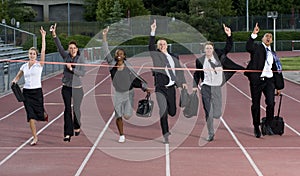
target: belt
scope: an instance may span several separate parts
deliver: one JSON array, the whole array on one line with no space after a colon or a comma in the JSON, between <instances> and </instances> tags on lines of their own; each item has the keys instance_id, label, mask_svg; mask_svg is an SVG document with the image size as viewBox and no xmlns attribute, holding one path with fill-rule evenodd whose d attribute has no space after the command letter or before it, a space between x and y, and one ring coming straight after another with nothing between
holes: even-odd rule
<instances>
[{"instance_id":1,"label":"belt","mask_svg":"<svg viewBox=\"0 0 300 176\"><path fill-rule=\"evenodd\" d=\"M261 82L262 81L265 81L273 78L271 77L272 78L264 77L260 77Z\"/></svg>"}]
</instances>

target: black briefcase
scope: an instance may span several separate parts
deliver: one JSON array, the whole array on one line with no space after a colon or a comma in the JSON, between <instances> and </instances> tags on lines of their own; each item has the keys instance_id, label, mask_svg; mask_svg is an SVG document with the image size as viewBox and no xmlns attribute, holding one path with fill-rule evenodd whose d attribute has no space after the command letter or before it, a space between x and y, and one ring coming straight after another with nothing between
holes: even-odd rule
<instances>
[{"instance_id":1,"label":"black briefcase","mask_svg":"<svg viewBox=\"0 0 300 176\"><path fill-rule=\"evenodd\" d=\"M18 101L19 102L23 102L25 99L21 90L18 84L17 83L13 83L11 86L11 88L14 94Z\"/></svg>"},{"instance_id":2,"label":"black briefcase","mask_svg":"<svg viewBox=\"0 0 300 176\"><path fill-rule=\"evenodd\" d=\"M139 117L151 117L152 115L152 114L154 103L152 99L151 101L150 94L148 91L146 98L145 96L145 99L139 100L138 105L136 112L136 115Z\"/></svg>"},{"instance_id":3,"label":"black briefcase","mask_svg":"<svg viewBox=\"0 0 300 176\"><path fill-rule=\"evenodd\" d=\"M284 118L280 117L280 112L282 97L281 93L279 99L279 104L277 116L274 116L274 117L270 123L271 124L269 124L274 134L281 135L284 133L284 128L285 124L283 119ZM262 134L265 135L267 134L265 127L266 119L266 117L264 117L263 119L262 117L261 128Z\"/></svg>"}]
</instances>

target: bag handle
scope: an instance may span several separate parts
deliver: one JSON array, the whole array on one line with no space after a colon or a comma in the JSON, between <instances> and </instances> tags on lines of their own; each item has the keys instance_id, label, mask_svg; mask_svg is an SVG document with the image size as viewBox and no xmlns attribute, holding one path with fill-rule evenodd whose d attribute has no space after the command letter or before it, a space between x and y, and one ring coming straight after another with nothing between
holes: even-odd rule
<instances>
[{"instance_id":1,"label":"bag handle","mask_svg":"<svg viewBox=\"0 0 300 176\"><path fill-rule=\"evenodd\" d=\"M147 92L147 94L145 98L146 99L148 100L152 98L150 98L151 93L149 92Z\"/></svg>"},{"instance_id":2,"label":"bag handle","mask_svg":"<svg viewBox=\"0 0 300 176\"><path fill-rule=\"evenodd\" d=\"M281 94L277 96L281 96L279 98L279 104L277 116L279 117L281 106L282 98L282 94Z\"/></svg>"}]
</instances>

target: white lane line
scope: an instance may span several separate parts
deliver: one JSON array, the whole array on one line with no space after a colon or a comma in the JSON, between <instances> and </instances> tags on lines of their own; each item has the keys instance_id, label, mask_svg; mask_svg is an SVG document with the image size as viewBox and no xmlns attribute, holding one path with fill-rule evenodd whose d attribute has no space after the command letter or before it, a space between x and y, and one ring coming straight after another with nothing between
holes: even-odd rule
<instances>
[{"instance_id":1,"label":"white lane line","mask_svg":"<svg viewBox=\"0 0 300 176\"><path fill-rule=\"evenodd\" d=\"M260 170L255 163L247 151L244 147L240 142L232 131L230 127L227 124L223 118L222 116L220 119L221 121L224 125L228 131L231 135L235 142L243 153L252 167L255 171L258 176L263 176L262 172ZM249 97L244 93L238 89L237 90L241 93L247 97L249 98L251 97ZM192 76L190 72L189 70L190 75ZM199 85L198 86L199 88Z\"/></svg>"},{"instance_id":2,"label":"white lane line","mask_svg":"<svg viewBox=\"0 0 300 176\"><path fill-rule=\"evenodd\" d=\"M251 97L250 97L245 93L234 85L228 81L227 83L239 92L245 96L251 101ZM300 136L300 132L295 129L289 125L285 122L285 126L291 130L292 131L299 136ZM282 94L285 96L295 101L300 103L300 100L298 100L286 94ZM266 111L265 107L264 107L261 105L260 107L265 111Z\"/></svg>"},{"instance_id":3,"label":"white lane line","mask_svg":"<svg viewBox=\"0 0 300 176\"><path fill-rule=\"evenodd\" d=\"M170 152L169 148L169 144L165 144L165 153L166 167L166 176L171 176L170 171L171 173L170 168L170 159L169 152Z\"/></svg>"},{"instance_id":4,"label":"white lane line","mask_svg":"<svg viewBox=\"0 0 300 176\"><path fill-rule=\"evenodd\" d=\"M104 134L108 128L111 122L114 118L115 113L114 111L110 118L108 122L106 124L104 128L101 132L97 138L97 139L93 145L89 152L83 161L81 165L78 169L75 175L75 176L79 176L82 172L90 158L94 152L98 145ZM138 71L137 73L139 73L142 69L144 66L145 65L149 63L144 63ZM95 89L92 89L88 92L90 92ZM109 78L109 75L108 76Z\"/></svg>"},{"instance_id":5,"label":"white lane line","mask_svg":"<svg viewBox=\"0 0 300 176\"><path fill-rule=\"evenodd\" d=\"M76 173L75 176L79 176L82 172L87 163L97 147L97 146L102 138L104 134L108 128L111 122L114 119L115 111L111 116L108 122L107 122L105 126L99 135L97 139L93 145L90 149L89 153L87 155L81 164Z\"/></svg>"},{"instance_id":6,"label":"white lane line","mask_svg":"<svg viewBox=\"0 0 300 176\"><path fill-rule=\"evenodd\" d=\"M18 111L24 108L24 106L22 106L17 109L13 111L5 116L1 118L0 117L0 121L1 121L9 117ZM45 97L50 94L57 90L57 89L62 88L60 87L62 86L58 87L49 92L45 94L44 93L44 97Z\"/></svg>"},{"instance_id":7,"label":"white lane line","mask_svg":"<svg viewBox=\"0 0 300 176\"><path fill-rule=\"evenodd\" d=\"M32 142L30 141L34 138L32 137L30 138L22 144L7 156L0 162L0 167L7 161L11 158L19 151L30 142ZM41 129L37 132L37 136L38 135L43 131L55 121L60 118L63 114L63 112L60 114L54 119L49 123L46 124L48 125L46 125Z\"/></svg>"},{"instance_id":8,"label":"white lane line","mask_svg":"<svg viewBox=\"0 0 300 176\"><path fill-rule=\"evenodd\" d=\"M17 148L0 162L0 167L7 161L11 158L19 151L30 142L33 138L34 137L31 137ZM37 132L37 136L38 135L42 132L49 126L62 116L64 112L61 112L57 117L50 122ZM96 87L103 83L104 81L110 77L109 75L106 77L100 82L94 87ZM85 97L90 91L89 92L84 94Z\"/></svg>"},{"instance_id":9,"label":"white lane line","mask_svg":"<svg viewBox=\"0 0 300 176\"><path fill-rule=\"evenodd\" d=\"M231 135L235 142L239 147L242 150L243 154L244 154L251 165L253 169L254 169L258 176L263 176L262 172L260 170L255 163L247 151L244 147L239 141L235 135L225 121L222 117L220 118L222 122L228 131Z\"/></svg>"},{"instance_id":10,"label":"white lane line","mask_svg":"<svg viewBox=\"0 0 300 176\"><path fill-rule=\"evenodd\" d=\"M20 110L24 108L24 106L22 106L18 108L17 109L1 118L0 117L0 122L5 119L9 117ZM44 94L44 98L45 97L61 88L62 87L60 84L60 86ZM88 73L92 71L96 69L94 68L90 70L86 73ZM54 75L53 77L55 77Z\"/></svg>"}]
</instances>

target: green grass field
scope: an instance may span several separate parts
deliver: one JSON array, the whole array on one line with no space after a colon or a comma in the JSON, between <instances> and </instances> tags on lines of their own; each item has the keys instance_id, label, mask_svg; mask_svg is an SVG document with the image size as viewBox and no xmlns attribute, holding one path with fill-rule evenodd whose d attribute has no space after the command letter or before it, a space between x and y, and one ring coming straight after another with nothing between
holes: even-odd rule
<instances>
[{"instance_id":1,"label":"green grass field","mask_svg":"<svg viewBox=\"0 0 300 176\"><path fill-rule=\"evenodd\" d=\"M280 60L282 64L283 70L299 70L300 72L300 57L290 57L286 58L281 58Z\"/></svg>"}]
</instances>

